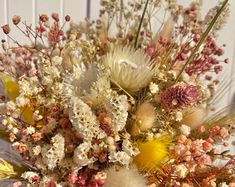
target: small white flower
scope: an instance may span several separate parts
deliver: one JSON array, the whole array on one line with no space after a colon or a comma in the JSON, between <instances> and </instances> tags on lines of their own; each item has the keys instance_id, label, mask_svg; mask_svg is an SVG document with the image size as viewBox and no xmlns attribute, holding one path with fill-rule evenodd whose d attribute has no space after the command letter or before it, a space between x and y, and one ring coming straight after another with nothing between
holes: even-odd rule
<instances>
[{"instance_id":1,"label":"small white flower","mask_svg":"<svg viewBox=\"0 0 235 187\"><path fill-rule=\"evenodd\" d=\"M134 147L131 142L127 139L125 139L122 144L122 148L124 152L125 151L128 155L133 156L135 156L140 153L138 149L139 148Z\"/></svg>"},{"instance_id":2,"label":"small white flower","mask_svg":"<svg viewBox=\"0 0 235 187\"><path fill-rule=\"evenodd\" d=\"M46 145L42 147L42 152L41 150L43 161L46 165L47 164L49 170L51 170L55 168L61 161L64 157L64 152L65 142L64 137L60 134L58 134L54 136L51 141L52 145Z\"/></svg>"},{"instance_id":3,"label":"small white flower","mask_svg":"<svg viewBox=\"0 0 235 187\"><path fill-rule=\"evenodd\" d=\"M183 164L180 164L176 166L175 169L174 173L180 178L185 178L187 176L188 172L188 168Z\"/></svg>"},{"instance_id":4,"label":"small white flower","mask_svg":"<svg viewBox=\"0 0 235 187\"><path fill-rule=\"evenodd\" d=\"M180 126L179 129L183 135L187 136L190 135L191 131L191 128L188 126L183 124L183 125Z\"/></svg>"},{"instance_id":5,"label":"small white flower","mask_svg":"<svg viewBox=\"0 0 235 187\"><path fill-rule=\"evenodd\" d=\"M74 150L74 154L73 159L76 164L78 164L79 167L85 166L90 164L94 162L95 161L94 158L88 158L88 152L89 152L91 148L91 144L86 142L81 144Z\"/></svg>"},{"instance_id":6,"label":"small white flower","mask_svg":"<svg viewBox=\"0 0 235 187\"><path fill-rule=\"evenodd\" d=\"M28 134L32 134L35 133L35 128L31 126L27 127L27 130Z\"/></svg>"},{"instance_id":7,"label":"small white flower","mask_svg":"<svg viewBox=\"0 0 235 187\"><path fill-rule=\"evenodd\" d=\"M2 122L2 123L5 127L8 123L7 119L3 119Z\"/></svg>"},{"instance_id":8,"label":"small white flower","mask_svg":"<svg viewBox=\"0 0 235 187\"><path fill-rule=\"evenodd\" d=\"M39 111L37 109L33 114L33 119L36 121L38 121L42 119L44 117L41 115L39 115Z\"/></svg>"},{"instance_id":9,"label":"small white flower","mask_svg":"<svg viewBox=\"0 0 235 187\"><path fill-rule=\"evenodd\" d=\"M10 102L7 102L6 106L7 110L11 111L15 111L16 110L16 106L14 102L12 101L8 101Z\"/></svg>"},{"instance_id":10,"label":"small white flower","mask_svg":"<svg viewBox=\"0 0 235 187\"><path fill-rule=\"evenodd\" d=\"M122 151L117 151L119 152L114 152L109 155L109 158L110 162L119 162L120 164L128 166L131 160L131 158L126 152Z\"/></svg>"},{"instance_id":11,"label":"small white flower","mask_svg":"<svg viewBox=\"0 0 235 187\"><path fill-rule=\"evenodd\" d=\"M12 130L13 135L14 134L17 134L19 131L15 126Z\"/></svg>"},{"instance_id":12,"label":"small white flower","mask_svg":"<svg viewBox=\"0 0 235 187\"><path fill-rule=\"evenodd\" d=\"M31 183L35 182L33 180L36 178L40 178L38 174L36 172L26 171L28 172L24 172L21 176L23 178L27 180Z\"/></svg>"},{"instance_id":13,"label":"small white flower","mask_svg":"<svg viewBox=\"0 0 235 187\"><path fill-rule=\"evenodd\" d=\"M43 76L42 81L41 83L43 84L41 85L50 86L53 84L53 79L52 79L48 76Z\"/></svg>"},{"instance_id":14,"label":"small white flower","mask_svg":"<svg viewBox=\"0 0 235 187\"><path fill-rule=\"evenodd\" d=\"M29 99L24 97L25 96L20 96L16 98L16 105L19 107L24 107L29 103Z\"/></svg>"},{"instance_id":15,"label":"small white flower","mask_svg":"<svg viewBox=\"0 0 235 187\"><path fill-rule=\"evenodd\" d=\"M61 65L62 63L63 58L59 56L54 56L52 59L52 63L55 65Z\"/></svg>"},{"instance_id":16,"label":"small white flower","mask_svg":"<svg viewBox=\"0 0 235 187\"><path fill-rule=\"evenodd\" d=\"M150 92L153 94L155 94L159 92L159 86L156 84L152 82L151 82L149 86Z\"/></svg>"},{"instance_id":17,"label":"small white flower","mask_svg":"<svg viewBox=\"0 0 235 187\"><path fill-rule=\"evenodd\" d=\"M33 148L32 150L34 155L36 156L40 154L41 152L41 147L42 146L38 145L34 147Z\"/></svg>"},{"instance_id":18,"label":"small white flower","mask_svg":"<svg viewBox=\"0 0 235 187\"><path fill-rule=\"evenodd\" d=\"M175 120L178 122L182 120L183 116L182 112L178 111L177 111L175 116Z\"/></svg>"}]
</instances>

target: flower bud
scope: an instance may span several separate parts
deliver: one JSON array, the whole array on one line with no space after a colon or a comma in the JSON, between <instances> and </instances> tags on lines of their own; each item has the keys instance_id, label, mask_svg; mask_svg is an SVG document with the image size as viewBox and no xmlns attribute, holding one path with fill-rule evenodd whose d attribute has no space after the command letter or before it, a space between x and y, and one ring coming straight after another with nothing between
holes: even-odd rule
<instances>
[{"instance_id":1,"label":"flower bud","mask_svg":"<svg viewBox=\"0 0 235 187\"><path fill-rule=\"evenodd\" d=\"M65 19L68 23L71 19L72 18L68 15L67 16L66 14Z\"/></svg>"},{"instance_id":2,"label":"flower bud","mask_svg":"<svg viewBox=\"0 0 235 187\"><path fill-rule=\"evenodd\" d=\"M12 21L14 25L18 25L20 22L21 21L21 17L16 15L14 15L12 19Z\"/></svg>"},{"instance_id":3,"label":"flower bud","mask_svg":"<svg viewBox=\"0 0 235 187\"><path fill-rule=\"evenodd\" d=\"M11 30L8 24L4 25L1 27L3 31L5 34L9 34Z\"/></svg>"}]
</instances>

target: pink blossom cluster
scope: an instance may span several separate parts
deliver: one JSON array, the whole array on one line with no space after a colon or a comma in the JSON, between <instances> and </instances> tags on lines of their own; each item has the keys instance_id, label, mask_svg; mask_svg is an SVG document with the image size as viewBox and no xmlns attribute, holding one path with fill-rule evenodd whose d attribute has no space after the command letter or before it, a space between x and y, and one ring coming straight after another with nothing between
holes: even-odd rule
<instances>
[{"instance_id":1,"label":"pink blossom cluster","mask_svg":"<svg viewBox=\"0 0 235 187\"><path fill-rule=\"evenodd\" d=\"M227 63L227 59L226 59L222 61L218 58L224 54L224 49L218 46L217 45L214 37L210 36L211 37L208 37L202 50L198 55L186 69L186 72L190 75L196 75L198 76L204 73L213 71L214 72L217 74L222 71L222 67L221 62L223 62Z\"/></svg>"}]
</instances>

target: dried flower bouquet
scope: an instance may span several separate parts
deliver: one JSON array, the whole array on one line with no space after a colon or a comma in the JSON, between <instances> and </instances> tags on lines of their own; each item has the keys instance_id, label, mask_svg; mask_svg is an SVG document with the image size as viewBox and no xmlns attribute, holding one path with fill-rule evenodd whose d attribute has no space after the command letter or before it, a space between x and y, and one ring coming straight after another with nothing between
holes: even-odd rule
<instances>
[{"instance_id":1,"label":"dried flower bouquet","mask_svg":"<svg viewBox=\"0 0 235 187\"><path fill-rule=\"evenodd\" d=\"M229 151L218 151L217 145L228 146L227 139L234 134L235 114L227 109L211 117L210 112L224 89L216 89L220 82L215 78L229 60L223 57L224 49L216 43L217 32L222 28L229 14L228 0L223 1L209 11L205 18L200 17L201 4L198 0L185 9L173 0L130 0L127 4L122 0L101 0L100 19L93 21L86 19L78 24L71 24L67 32L62 31L71 19L68 15L62 21L57 14L39 16L38 25L35 29L21 21L20 15L12 18L13 25L29 39L30 44L22 44L14 38L9 25L3 25L2 29L12 44L2 39L3 51L0 55L0 77L4 91L1 97L0 109L2 120L1 138L6 137L23 158L20 166L6 159L0 159L0 180L14 178L18 180L11 186L50 187L70 186L85 187L153 187L157 186L190 187L235 187L235 156ZM157 31L155 27L159 10L165 11L165 18ZM226 160L220 164L215 164L215 160Z\"/></svg>"}]
</instances>

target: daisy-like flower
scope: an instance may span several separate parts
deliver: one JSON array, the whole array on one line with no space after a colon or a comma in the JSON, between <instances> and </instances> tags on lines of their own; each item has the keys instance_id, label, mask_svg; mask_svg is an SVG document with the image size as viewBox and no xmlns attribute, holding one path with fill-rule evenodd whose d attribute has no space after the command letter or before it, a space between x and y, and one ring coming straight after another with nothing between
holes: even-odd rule
<instances>
[{"instance_id":1,"label":"daisy-like flower","mask_svg":"<svg viewBox=\"0 0 235 187\"><path fill-rule=\"evenodd\" d=\"M130 47L115 47L104 57L103 61L106 67L110 68L111 79L116 83L122 88L130 93L134 93L138 91L142 88L148 85L151 81L155 71L156 67L156 65L152 63L150 59L145 53L142 49L140 49L136 50Z\"/></svg>"}]
</instances>

